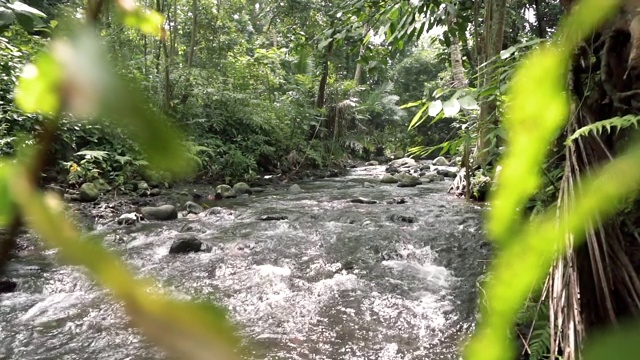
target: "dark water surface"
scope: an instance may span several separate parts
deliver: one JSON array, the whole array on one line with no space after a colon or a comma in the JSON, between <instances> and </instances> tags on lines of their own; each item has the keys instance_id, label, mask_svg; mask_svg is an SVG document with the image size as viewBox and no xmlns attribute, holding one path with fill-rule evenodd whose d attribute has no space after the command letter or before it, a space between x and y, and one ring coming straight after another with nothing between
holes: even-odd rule
<instances>
[{"instance_id":1,"label":"dark water surface","mask_svg":"<svg viewBox=\"0 0 640 360\"><path fill-rule=\"evenodd\" d=\"M304 192L297 194L275 191L248 198L219 201L224 210L220 215L142 225L137 231L116 226L112 221L99 223L96 231L107 235L105 243L141 274L155 277L164 289L175 296L216 301L227 306L249 340L256 359L458 359L458 343L473 329L476 299L476 280L483 270L488 251L481 230L481 209L446 194L449 182L433 183L412 188L402 188L377 183L371 188L361 185L383 174L383 166L354 169L348 177L299 184ZM54 250L23 252L11 265L8 275L19 283L18 292L0 295L0 359L166 359L163 353L143 339L137 331L128 327L120 305L92 283L78 267L56 265ZM186 224L213 245L213 252L184 255L167 255L171 242ZM289 220L261 222L256 218L268 214L287 215ZM390 219L393 214L415 216L415 223L396 222ZM353 204L347 200L362 197L381 201L374 205ZM387 205L383 201L404 196L408 204Z\"/></svg>"}]
</instances>

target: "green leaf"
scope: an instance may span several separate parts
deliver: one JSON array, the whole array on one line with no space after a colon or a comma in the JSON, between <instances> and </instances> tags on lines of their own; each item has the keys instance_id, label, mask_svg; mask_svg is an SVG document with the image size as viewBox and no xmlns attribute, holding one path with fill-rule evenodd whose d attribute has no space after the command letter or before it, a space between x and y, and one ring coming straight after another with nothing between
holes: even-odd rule
<instances>
[{"instance_id":1,"label":"green leaf","mask_svg":"<svg viewBox=\"0 0 640 360\"><path fill-rule=\"evenodd\" d=\"M451 98L442 104L442 109L445 117L452 117L456 115L457 115L460 110L461 106L457 99L453 98Z\"/></svg>"},{"instance_id":2,"label":"green leaf","mask_svg":"<svg viewBox=\"0 0 640 360\"><path fill-rule=\"evenodd\" d=\"M29 226L37 232L49 247L58 248L62 259L68 263L85 267L96 280L113 293L116 298L124 303L125 310L137 326L151 339L178 358L202 360L215 358L226 359L236 359L235 349L239 347L234 328L226 318L226 312L221 308L212 304L192 303L170 299L153 290L153 282L134 276L120 259L103 247L102 240L95 237L82 236L66 217L63 211L63 204L57 197L41 196L27 179L26 172L20 168L12 178L10 187Z\"/></svg>"},{"instance_id":3,"label":"green leaf","mask_svg":"<svg viewBox=\"0 0 640 360\"><path fill-rule=\"evenodd\" d=\"M417 101L405 104L399 107L402 109L404 109L414 107L423 104L423 102L424 101L421 100Z\"/></svg>"},{"instance_id":4,"label":"green leaf","mask_svg":"<svg viewBox=\"0 0 640 360\"><path fill-rule=\"evenodd\" d=\"M30 63L25 65L22 72L15 89L15 101L18 108L28 113L51 114L57 113L60 109L60 98L58 92L61 86L62 74L62 67L54 58L50 52L44 52L37 57L34 63Z\"/></svg>"},{"instance_id":5,"label":"green leaf","mask_svg":"<svg viewBox=\"0 0 640 360\"><path fill-rule=\"evenodd\" d=\"M0 6L0 28L7 28L16 21L16 16L15 18L14 12L4 7Z\"/></svg>"},{"instance_id":6,"label":"green leaf","mask_svg":"<svg viewBox=\"0 0 640 360\"><path fill-rule=\"evenodd\" d=\"M434 117L432 116L437 116L443 108L443 105L441 101L439 100L438 100L431 102L429 105L428 115Z\"/></svg>"},{"instance_id":7,"label":"green leaf","mask_svg":"<svg viewBox=\"0 0 640 360\"><path fill-rule=\"evenodd\" d=\"M478 103L477 102L475 98L469 95L463 97L458 99L460 106L464 109L472 110L479 109Z\"/></svg>"},{"instance_id":8,"label":"green leaf","mask_svg":"<svg viewBox=\"0 0 640 360\"><path fill-rule=\"evenodd\" d=\"M21 2L16 1L12 4L7 4L6 6L12 9L17 12L34 16L42 17L46 17L46 15L42 12Z\"/></svg>"},{"instance_id":9,"label":"green leaf","mask_svg":"<svg viewBox=\"0 0 640 360\"><path fill-rule=\"evenodd\" d=\"M421 123L424 120L422 115L424 112L429 106L429 104L425 104L416 114L411 121L408 129L410 130Z\"/></svg>"},{"instance_id":10,"label":"green leaf","mask_svg":"<svg viewBox=\"0 0 640 360\"><path fill-rule=\"evenodd\" d=\"M331 39L328 39L321 41L318 47L319 50L321 50L328 46L331 41L333 41L333 39L329 38Z\"/></svg>"}]
</instances>

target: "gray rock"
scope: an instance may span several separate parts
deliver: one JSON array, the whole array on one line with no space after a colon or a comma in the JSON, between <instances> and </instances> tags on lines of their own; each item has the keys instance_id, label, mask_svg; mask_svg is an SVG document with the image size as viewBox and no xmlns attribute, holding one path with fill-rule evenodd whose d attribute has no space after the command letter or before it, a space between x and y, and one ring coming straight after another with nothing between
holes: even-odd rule
<instances>
[{"instance_id":1,"label":"gray rock","mask_svg":"<svg viewBox=\"0 0 640 360\"><path fill-rule=\"evenodd\" d=\"M440 181L444 181L445 179L443 175L440 175L436 172L428 172L430 173L426 173L422 176L421 177L422 180L428 182Z\"/></svg>"},{"instance_id":2,"label":"gray rock","mask_svg":"<svg viewBox=\"0 0 640 360\"><path fill-rule=\"evenodd\" d=\"M236 194L250 194L252 193L251 189L248 184L247 184L244 182L238 182L240 183L236 183L233 187L233 191L234 190Z\"/></svg>"},{"instance_id":3,"label":"gray rock","mask_svg":"<svg viewBox=\"0 0 640 360\"><path fill-rule=\"evenodd\" d=\"M263 221L278 221L287 220L288 218L287 216L281 215L266 215L258 217L258 220Z\"/></svg>"},{"instance_id":4,"label":"gray rock","mask_svg":"<svg viewBox=\"0 0 640 360\"><path fill-rule=\"evenodd\" d=\"M415 160L411 158L405 158L398 159L391 161L388 165L389 167L398 168L408 166L416 166L417 164Z\"/></svg>"},{"instance_id":5,"label":"gray rock","mask_svg":"<svg viewBox=\"0 0 640 360\"><path fill-rule=\"evenodd\" d=\"M212 247L198 239L195 235L187 234L183 234L173 241L169 250L169 254L179 254L201 252L210 252Z\"/></svg>"},{"instance_id":6,"label":"gray rock","mask_svg":"<svg viewBox=\"0 0 640 360\"><path fill-rule=\"evenodd\" d=\"M413 216L411 216L394 214L390 216L389 219L390 220L394 222L414 223L418 220Z\"/></svg>"},{"instance_id":7,"label":"gray rock","mask_svg":"<svg viewBox=\"0 0 640 360\"><path fill-rule=\"evenodd\" d=\"M204 213L205 218L207 216L219 215L223 214L224 209L219 207L214 207L209 209Z\"/></svg>"},{"instance_id":8,"label":"gray rock","mask_svg":"<svg viewBox=\"0 0 640 360\"><path fill-rule=\"evenodd\" d=\"M372 161L368 161L370 162L365 163L365 166L378 166L379 164L379 162L374 160Z\"/></svg>"},{"instance_id":9,"label":"gray rock","mask_svg":"<svg viewBox=\"0 0 640 360\"><path fill-rule=\"evenodd\" d=\"M378 202L374 200L370 199L362 198L357 198L349 200L351 203L362 204L377 204Z\"/></svg>"},{"instance_id":10,"label":"gray rock","mask_svg":"<svg viewBox=\"0 0 640 360\"><path fill-rule=\"evenodd\" d=\"M290 186L288 190L290 192L294 194L296 194L302 192L302 190L299 185L295 184L291 186Z\"/></svg>"},{"instance_id":11,"label":"gray rock","mask_svg":"<svg viewBox=\"0 0 640 360\"><path fill-rule=\"evenodd\" d=\"M184 207L187 212L193 214L199 214L203 211L204 211L203 207L200 205L191 201L189 201L185 203Z\"/></svg>"},{"instance_id":12,"label":"gray rock","mask_svg":"<svg viewBox=\"0 0 640 360\"><path fill-rule=\"evenodd\" d=\"M92 182L97 188L101 193L111 190L111 186L109 186L105 180L101 179L97 179Z\"/></svg>"},{"instance_id":13,"label":"gray rock","mask_svg":"<svg viewBox=\"0 0 640 360\"><path fill-rule=\"evenodd\" d=\"M363 185L363 187L367 188L371 188L375 187L375 185L369 182L364 182Z\"/></svg>"},{"instance_id":14,"label":"gray rock","mask_svg":"<svg viewBox=\"0 0 640 360\"><path fill-rule=\"evenodd\" d=\"M436 166L449 166L449 162L443 157L441 156L434 159L432 164Z\"/></svg>"},{"instance_id":15,"label":"gray rock","mask_svg":"<svg viewBox=\"0 0 640 360\"><path fill-rule=\"evenodd\" d=\"M134 212L135 213L129 213L121 215L117 220L117 224L120 225L132 225L140 221L140 215Z\"/></svg>"},{"instance_id":16,"label":"gray rock","mask_svg":"<svg viewBox=\"0 0 640 360\"><path fill-rule=\"evenodd\" d=\"M423 183L422 182L418 177L412 175L406 174L399 174L395 176L400 180L400 181L398 185L396 186L401 187L414 187Z\"/></svg>"},{"instance_id":17,"label":"gray rock","mask_svg":"<svg viewBox=\"0 0 640 360\"><path fill-rule=\"evenodd\" d=\"M151 207L144 207L140 210L146 220L156 220L160 221L171 220L177 219L178 215L176 208L172 205L161 205L163 206Z\"/></svg>"},{"instance_id":18,"label":"gray rock","mask_svg":"<svg viewBox=\"0 0 640 360\"><path fill-rule=\"evenodd\" d=\"M139 181L137 184L137 190L149 191L150 189L149 185L144 181Z\"/></svg>"},{"instance_id":19,"label":"gray rock","mask_svg":"<svg viewBox=\"0 0 640 360\"><path fill-rule=\"evenodd\" d=\"M441 175L447 178L456 178L460 170L460 169L456 167L444 166L432 166L432 170L437 172L436 173L439 175Z\"/></svg>"},{"instance_id":20,"label":"gray rock","mask_svg":"<svg viewBox=\"0 0 640 360\"><path fill-rule=\"evenodd\" d=\"M380 181L382 183L392 184L393 183L397 183L400 181L393 176L389 174L385 174Z\"/></svg>"},{"instance_id":21,"label":"gray rock","mask_svg":"<svg viewBox=\"0 0 640 360\"><path fill-rule=\"evenodd\" d=\"M79 192L80 200L84 202L91 202L95 201L99 198L100 192L98 188L95 184L91 183L84 183L81 187Z\"/></svg>"},{"instance_id":22,"label":"gray rock","mask_svg":"<svg viewBox=\"0 0 640 360\"><path fill-rule=\"evenodd\" d=\"M407 202L407 201L404 197L402 198L396 198L389 200L388 200L384 203L389 204L406 204Z\"/></svg>"},{"instance_id":23,"label":"gray rock","mask_svg":"<svg viewBox=\"0 0 640 360\"><path fill-rule=\"evenodd\" d=\"M68 202L75 201L82 201L80 197L80 195L76 194L64 194L63 196L63 200Z\"/></svg>"},{"instance_id":24,"label":"gray rock","mask_svg":"<svg viewBox=\"0 0 640 360\"><path fill-rule=\"evenodd\" d=\"M266 192L264 188L257 187L253 187L250 190L252 191L250 192L254 194Z\"/></svg>"},{"instance_id":25,"label":"gray rock","mask_svg":"<svg viewBox=\"0 0 640 360\"><path fill-rule=\"evenodd\" d=\"M149 192L149 196L157 196L161 195L162 191L160 188L152 188Z\"/></svg>"},{"instance_id":26,"label":"gray rock","mask_svg":"<svg viewBox=\"0 0 640 360\"><path fill-rule=\"evenodd\" d=\"M48 185L44 188L48 191L50 191L59 194L60 196L64 196L65 194L65 190L61 187L54 185Z\"/></svg>"},{"instance_id":27,"label":"gray rock","mask_svg":"<svg viewBox=\"0 0 640 360\"><path fill-rule=\"evenodd\" d=\"M225 199L230 198L234 198L238 196L231 186L224 184L220 185L218 185L215 190L215 197Z\"/></svg>"}]
</instances>

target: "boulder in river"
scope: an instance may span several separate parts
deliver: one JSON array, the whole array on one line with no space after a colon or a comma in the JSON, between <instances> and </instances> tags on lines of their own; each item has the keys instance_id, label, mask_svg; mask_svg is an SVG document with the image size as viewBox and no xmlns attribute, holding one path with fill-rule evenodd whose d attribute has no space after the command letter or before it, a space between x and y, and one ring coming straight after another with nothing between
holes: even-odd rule
<instances>
[{"instance_id":1,"label":"boulder in river","mask_svg":"<svg viewBox=\"0 0 640 360\"><path fill-rule=\"evenodd\" d=\"M406 198L402 197L403 198L394 198L385 202L387 204L406 204L407 202Z\"/></svg>"},{"instance_id":2,"label":"boulder in river","mask_svg":"<svg viewBox=\"0 0 640 360\"><path fill-rule=\"evenodd\" d=\"M447 178L456 178L460 170L460 169L456 167L444 166L433 166L431 170L435 170L438 175L441 175Z\"/></svg>"},{"instance_id":3,"label":"boulder in river","mask_svg":"<svg viewBox=\"0 0 640 360\"><path fill-rule=\"evenodd\" d=\"M288 218L287 216L283 215L266 215L258 217L258 220L263 221L278 221L287 220Z\"/></svg>"},{"instance_id":4,"label":"boulder in river","mask_svg":"<svg viewBox=\"0 0 640 360\"><path fill-rule=\"evenodd\" d=\"M389 184L393 183L397 183L400 181L393 176L389 174L385 174L380 181L381 183L385 183Z\"/></svg>"},{"instance_id":5,"label":"boulder in river","mask_svg":"<svg viewBox=\"0 0 640 360\"><path fill-rule=\"evenodd\" d=\"M171 245L169 252L169 254L179 254L201 252L211 252L211 247L207 244L198 239L195 235L188 234L184 234L175 239Z\"/></svg>"},{"instance_id":6,"label":"boulder in river","mask_svg":"<svg viewBox=\"0 0 640 360\"><path fill-rule=\"evenodd\" d=\"M146 220L156 220L160 221L171 220L177 219L178 215L175 206L171 205L163 205L155 207L144 207L140 210Z\"/></svg>"},{"instance_id":7,"label":"boulder in river","mask_svg":"<svg viewBox=\"0 0 640 360\"><path fill-rule=\"evenodd\" d=\"M357 198L349 200L351 203L362 204L377 204L378 202L378 201L370 199L362 198Z\"/></svg>"},{"instance_id":8,"label":"boulder in river","mask_svg":"<svg viewBox=\"0 0 640 360\"><path fill-rule=\"evenodd\" d=\"M422 182L418 177L412 175L406 174L397 174L395 177L399 182L397 186L400 187L414 187L423 183Z\"/></svg>"},{"instance_id":9,"label":"boulder in river","mask_svg":"<svg viewBox=\"0 0 640 360\"><path fill-rule=\"evenodd\" d=\"M374 160L372 161L368 161L370 162L365 163L365 166L378 166L379 164L379 162Z\"/></svg>"},{"instance_id":10,"label":"boulder in river","mask_svg":"<svg viewBox=\"0 0 640 360\"><path fill-rule=\"evenodd\" d=\"M189 201L185 203L184 207L187 212L187 213L194 214L198 214L202 212L204 210L202 206L194 202L190 201Z\"/></svg>"},{"instance_id":11,"label":"boulder in river","mask_svg":"<svg viewBox=\"0 0 640 360\"><path fill-rule=\"evenodd\" d=\"M237 197L236 193L231 186L224 184L220 185L218 185L215 190L215 197L224 199Z\"/></svg>"},{"instance_id":12,"label":"boulder in river","mask_svg":"<svg viewBox=\"0 0 640 360\"><path fill-rule=\"evenodd\" d=\"M434 159L432 164L436 166L449 166L449 162L443 157L441 156Z\"/></svg>"},{"instance_id":13,"label":"boulder in river","mask_svg":"<svg viewBox=\"0 0 640 360\"><path fill-rule=\"evenodd\" d=\"M13 292L15 291L17 287L17 283L14 281L6 279L2 279L4 280L0 280L0 294Z\"/></svg>"},{"instance_id":14,"label":"boulder in river","mask_svg":"<svg viewBox=\"0 0 640 360\"><path fill-rule=\"evenodd\" d=\"M238 182L240 183L236 183L233 187L234 192L237 194L251 194L252 192L250 186L244 182Z\"/></svg>"},{"instance_id":15,"label":"boulder in river","mask_svg":"<svg viewBox=\"0 0 640 360\"><path fill-rule=\"evenodd\" d=\"M443 175L440 175L436 172L428 172L430 173L425 173L425 174L421 176L421 179L426 182L442 181L446 180L445 179Z\"/></svg>"},{"instance_id":16,"label":"boulder in river","mask_svg":"<svg viewBox=\"0 0 640 360\"><path fill-rule=\"evenodd\" d=\"M412 167L417 165L416 161L414 159L410 158L400 158L402 159L397 159L390 162L387 166L397 168L404 167Z\"/></svg>"},{"instance_id":17,"label":"boulder in river","mask_svg":"<svg viewBox=\"0 0 640 360\"><path fill-rule=\"evenodd\" d=\"M291 185L288 190L291 193L296 194L302 192L302 190L299 185L295 184Z\"/></svg>"},{"instance_id":18,"label":"boulder in river","mask_svg":"<svg viewBox=\"0 0 640 360\"><path fill-rule=\"evenodd\" d=\"M265 192L265 188L259 187L253 187L251 188L250 189L252 194L256 194Z\"/></svg>"},{"instance_id":19,"label":"boulder in river","mask_svg":"<svg viewBox=\"0 0 640 360\"><path fill-rule=\"evenodd\" d=\"M160 188L152 188L149 192L149 196L151 196L153 197L161 195L162 191Z\"/></svg>"},{"instance_id":20,"label":"boulder in river","mask_svg":"<svg viewBox=\"0 0 640 360\"><path fill-rule=\"evenodd\" d=\"M414 223L418 220L413 216L393 214L388 219L394 222Z\"/></svg>"},{"instance_id":21,"label":"boulder in river","mask_svg":"<svg viewBox=\"0 0 640 360\"><path fill-rule=\"evenodd\" d=\"M127 213L120 216L117 220L117 224L120 225L132 225L140 221L140 215L134 212L135 213Z\"/></svg>"},{"instance_id":22,"label":"boulder in river","mask_svg":"<svg viewBox=\"0 0 640 360\"><path fill-rule=\"evenodd\" d=\"M99 198L100 192L98 188L95 184L91 183L85 183L80 187L79 194L80 200L84 202L93 202L97 200Z\"/></svg>"}]
</instances>

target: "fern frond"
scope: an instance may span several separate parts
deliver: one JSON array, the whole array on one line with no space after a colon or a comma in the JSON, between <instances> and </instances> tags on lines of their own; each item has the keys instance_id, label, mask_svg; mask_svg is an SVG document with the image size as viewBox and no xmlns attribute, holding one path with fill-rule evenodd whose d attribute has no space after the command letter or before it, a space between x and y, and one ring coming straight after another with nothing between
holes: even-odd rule
<instances>
[{"instance_id":1,"label":"fern frond","mask_svg":"<svg viewBox=\"0 0 640 360\"><path fill-rule=\"evenodd\" d=\"M617 128L616 132L627 127L634 126L637 130L638 126L638 122L640 121L640 116L627 115L622 117L616 117L609 119L600 121L581 128L577 130L567 139L566 144L567 144L581 136L586 136L592 133L599 136L605 128L610 134L612 128Z\"/></svg>"}]
</instances>

